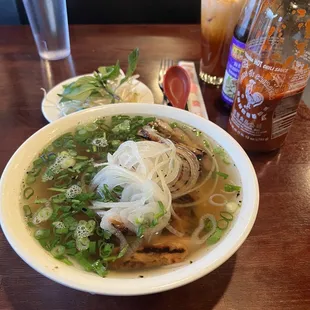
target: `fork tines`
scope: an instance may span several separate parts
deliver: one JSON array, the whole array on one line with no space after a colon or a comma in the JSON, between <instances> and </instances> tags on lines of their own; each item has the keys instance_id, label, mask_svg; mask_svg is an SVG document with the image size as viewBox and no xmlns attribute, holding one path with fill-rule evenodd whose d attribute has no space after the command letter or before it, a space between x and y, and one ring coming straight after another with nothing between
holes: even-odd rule
<instances>
[{"instance_id":1,"label":"fork tines","mask_svg":"<svg viewBox=\"0 0 310 310\"><path fill-rule=\"evenodd\" d=\"M164 76L169 67L173 66L174 63L173 60L169 59L161 59L159 73L158 81L160 88L163 88L163 82Z\"/></svg>"}]
</instances>

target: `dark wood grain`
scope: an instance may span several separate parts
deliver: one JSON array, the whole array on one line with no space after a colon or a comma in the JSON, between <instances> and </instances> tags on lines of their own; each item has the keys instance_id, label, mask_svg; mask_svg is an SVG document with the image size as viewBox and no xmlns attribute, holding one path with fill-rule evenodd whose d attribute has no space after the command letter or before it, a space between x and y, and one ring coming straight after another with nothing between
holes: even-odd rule
<instances>
[{"instance_id":1,"label":"dark wood grain","mask_svg":"<svg viewBox=\"0 0 310 310\"><path fill-rule=\"evenodd\" d=\"M118 297L96 296L76 291L59 285L45 278L26 265L13 251L0 232L0 309L10 310L14 309L25 310L42 309L46 310L89 309L115 310L122 309L178 309L182 310L193 309L197 310L216 309L258 309L310 309L310 214L309 210L310 192L310 121L298 115L286 143L279 152L262 155L250 155L259 179L261 195L260 208L257 220L249 237L235 255L215 271L199 280L181 288L159 294L140 297ZM49 63L38 58L29 27L0 27L0 88L1 92L0 115L0 173L12 154L23 141L46 123L40 111L40 104L42 97L41 87L48 89L57 83L72 76L90 72L99 65L113 63L119 58L124 66L129 51L136 46L140 46L141 56L138 68L141 78L153 91L157 102L161 101L161 93L157 86L157 75L160 59L165 57L198 61L200 52L199 40L200 35L198 26L161 26L71 26L72 56L68 59ZM219 89L203 86L204 95L211 120L225 128L228 112L223 109L219 101Z\"/></svg>"}]
</instances>

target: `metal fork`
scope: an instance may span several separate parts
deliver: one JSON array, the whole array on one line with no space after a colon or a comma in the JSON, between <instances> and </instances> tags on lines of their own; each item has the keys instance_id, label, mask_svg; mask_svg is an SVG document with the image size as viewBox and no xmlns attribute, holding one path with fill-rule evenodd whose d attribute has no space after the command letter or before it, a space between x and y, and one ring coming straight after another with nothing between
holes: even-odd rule
<instances>
[{"instance_id":1,"label":"metal fork","mask_svg":"<svg viewBox=\"0 0 310 310\"><path fill-rule=\"evenodd\" d=\"M163 83L164 77L168 68L170 68L174 64L173 60L169 59L161 59L159 72L158 77L158 84L163 94L163 99L162 103L163 105L167 105L169 102L169 101L165 95L163 87Z\"/></svg>"}]
</instances>

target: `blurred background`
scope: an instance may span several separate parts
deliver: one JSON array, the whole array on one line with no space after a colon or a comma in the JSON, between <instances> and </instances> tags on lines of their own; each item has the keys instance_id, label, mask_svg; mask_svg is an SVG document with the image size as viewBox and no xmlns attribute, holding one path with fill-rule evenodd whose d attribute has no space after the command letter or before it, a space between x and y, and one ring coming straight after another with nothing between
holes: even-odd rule
<instances>
[{"instance_id":1,"label":"blurred background","mask_svg":"<svg viewBox=\"0 0 310 310\"><path fill-rule=\"evenodd\" d=\"M177 23L181 24L200 23L200 0L158 0L154 1L146 0L92 0L88 1L82 0L67 0L67 4L69 24L130 24L155 23L153 24L161 23L172 24ZM22 0L0 0L0 24L5 25L9 25L28 24L26 14L23 5Z\"/></svg>"}]
</instances>

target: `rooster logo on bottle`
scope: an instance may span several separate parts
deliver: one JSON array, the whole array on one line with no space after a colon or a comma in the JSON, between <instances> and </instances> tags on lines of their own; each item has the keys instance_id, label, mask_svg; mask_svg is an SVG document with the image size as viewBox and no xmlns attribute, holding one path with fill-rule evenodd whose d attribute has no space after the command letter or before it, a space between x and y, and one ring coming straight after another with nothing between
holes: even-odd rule
<instances>
[{"instance_id":1,"label":"rooster logo on bottle","mask_svg":"<svg viewBox=\"0 0 310 310\"><path fill-rule=\"evenodd\" d=\"M247 110L251 109L253 106L253 108L258 106L262 104L264 100L264 98L262 94L258 92L253 92L253 88L256 83L253 79L250 79L247 85L246 84L245 94L245 98L246 96L247 104L243 107Z\"/></svg>"},{"instance_id":2,"label":"rooster logo on bottle","mask_svg":"<svg viewBox=\"0 0 310 310\"><path fill-rule=\"evenodd\" d=\"M251 77L245 84L244 92L240 88L237 92L237 106L239 111L235 111L236 113L236 117L242 122L255 122L256 120L265 121L266 119L266 113L269 108L268 106L263 107L262 105L264 101L264 97L261 92L255 91L255 84L257 87L257 82Z\"/></svg>"}]
</instances>

